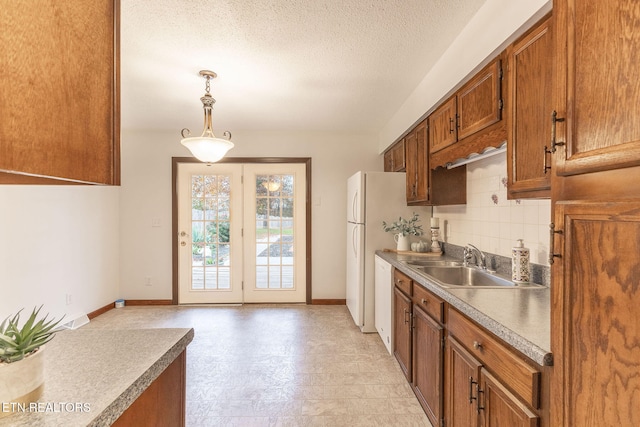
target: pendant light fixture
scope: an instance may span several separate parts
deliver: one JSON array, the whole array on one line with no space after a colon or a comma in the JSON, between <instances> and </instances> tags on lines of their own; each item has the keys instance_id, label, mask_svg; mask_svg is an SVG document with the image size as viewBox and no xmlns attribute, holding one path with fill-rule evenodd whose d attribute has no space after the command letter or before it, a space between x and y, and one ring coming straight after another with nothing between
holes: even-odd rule
<instances>
[{"instance_id":1,"label":"pendant light fixture","mask_svg":"<svg viewBox=\"0 0 640 427\"><path fill-rule=\"evenodd\" d=\"M222 134L228 139L218 138L214 135L212 127L212 111L215 100L210 93L210 80L218 76L214 71L202 70L198 74L206 79L206 92L204 96L200 98L203 105L204 113L204 129L202 135L198 137L190 137L191 133L189 129L185 128L181 131L182 138L181 144L188 148L195 157L205 163L213 163L222 159L225 155L235 145L230 141L231 133L226 131Z\"/></svg>"}]
</instances>

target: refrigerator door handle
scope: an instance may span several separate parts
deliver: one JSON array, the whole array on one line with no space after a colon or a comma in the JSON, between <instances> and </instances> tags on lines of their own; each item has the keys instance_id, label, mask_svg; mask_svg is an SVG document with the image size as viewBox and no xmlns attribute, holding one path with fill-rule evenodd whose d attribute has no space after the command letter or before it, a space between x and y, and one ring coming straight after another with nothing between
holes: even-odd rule
<instances>
[{"instance_id":1,"label":"refrigerator door handle","mask_svg":"<svg viewBox=\"0 0 640 427\"><path fill-rule=\"evenodd\" d=\"M354 256L354 258L357 258L357 244L356 240L358 227L357 226L352 229L352 248Z\"/></svg>"},{"instance_id":2,"label":"refrigerator door handle","mask_svg":"<svg viewBox=\"0 0 640 427\"><path fill-rule=\"evenodd\" d=\"M359 222L357 216L357 209L356 211L358 196L358 192L357 190L354 194L352 202L352 216L354 224Z\"/></svg>"}]
</instances>

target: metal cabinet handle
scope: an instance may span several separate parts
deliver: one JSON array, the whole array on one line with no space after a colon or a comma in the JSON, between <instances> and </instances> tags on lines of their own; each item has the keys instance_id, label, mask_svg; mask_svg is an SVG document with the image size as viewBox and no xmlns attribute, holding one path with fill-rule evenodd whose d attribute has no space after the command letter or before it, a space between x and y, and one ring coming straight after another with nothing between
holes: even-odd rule
<instances>
[{"instance_id":1,"label":"metal cabinet handle","mask_svg":"<svg viewBox=\"0 0 640 427\"><path fill-rule=\"evenodd\" d=\"M404 323L407 324L409 323L409 320L407 318L407 314L409 314L409 313L406 309L402 309L404 310Z\"/></svg>"},{"instance_id":2,"label":"metal cabinet handle","mask_svg":"<svg viewBox=\"0 0 640 427\"><path fill-rule=\"evenodd\" d=\"M478 383L476 383L476 410L479 415L480 413L480 411L485 409L483 405L482 407L480 404L480 394L484 394L484 391L481 389L480 388Z\"/></svg>"},{"instance_id":3,"label":"metal cabinet handle","mask_svg":"<svg viewBox=\"0 0 640 427\"><path fill-rule=\"evenodd\" d=\"M556 124L559 122L564 122L566 118L558 118L557 116L557 112L554 110L552 113L552 118L551 141L551 146L550 150L551 154L556 152L556 147L559 146L564 146L566 142L557 142L556 139Z\"/></svg>"},{"instance_id":4,"label":"metal cabinet handle","mask_svg":"<svg viewBox=\"0 0 640 427\"><path fill-rule=\"evenodd\" d=\"M479 384L475 381L474 381L472 376L470 376L469 379L469 402L470 404L474 402L472 401L477 399L478 398L473 396L473 387L474 383L475 385Z\"/></svg>"},{"instance_id":5,"label":"metal cabinet handle","mask_svg":"<svg viewBox=\"0 0 640 427\"><path fill-rule=\"evenodd\" d=\"M427 302L428 301L424 298L422 298L421 301L422 304L426 304Z\"/></svg>"},{"instance_id":6,"label":"metal cabinet handle","mask_svg":"<svg viewBox=\"0 0 640 427\"><path fill-rule=\"evenodd\" d=\"M449 122L450 120L450 127L449 132L450 134L454 132L454 119L450 117Z\"/></svg>"},{"instance_id":7,"label":"metal cabinet handle","mask_svg":"<svg viewBox=\"0 0 640 427\"><path fill-rule=\"evenodd\" d=\"M550 168L552 167L547 164L547 156L548 154L552 154L552 152L545 144L543 151L543 172L545 175Z\"/></svg>"},{"instance_id":8,"label":"metal cabinet handle","mask_svg":"<svg viewBox=\"0 0 640 427\"><path fill-rule=\"evenodd\" d=\"M555 258L561 258L562 254L554 253L554 240L555 242L554 235L557 234L563 234L563 230L555 230L555 224L551 222L549 226L550 230L550 238L549 255L548 260L550 265L554 264Z\"/></svg>"},{"instance_id":9,"label":"metal cabinet handle","mask_svg":"<svg viewBox=\"0 0 640 427\"><path fill-rule=\"evenodd\" d=\"M481 350L483 347L482 343L477 341L474 341L473 344L474 349L479 350Z\"/></svg>"}]
</instances>

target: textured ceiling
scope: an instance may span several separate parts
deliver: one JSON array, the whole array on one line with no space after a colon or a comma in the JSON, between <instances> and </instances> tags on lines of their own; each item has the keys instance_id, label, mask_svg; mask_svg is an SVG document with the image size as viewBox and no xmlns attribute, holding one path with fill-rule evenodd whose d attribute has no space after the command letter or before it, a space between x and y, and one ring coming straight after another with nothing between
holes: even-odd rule
<instances>
[{"instance_id":1,"label":"textured ceiling","mask_svg":"<svg viewBox=\"0 0 640 427\"><path fill-rule=\"evenodd\" d=\"M184 126L199 134L202 130L202 108L199 99L204 93L205 80L197 75L200 69L211 69L219 75L211 84L211 93L217 101L213 115L214 129L219 136L225 130L379 131L387 122L485 0L121 0L121 96L123 129L174 130L177 134Z\"/></svg>"}]
</instances>

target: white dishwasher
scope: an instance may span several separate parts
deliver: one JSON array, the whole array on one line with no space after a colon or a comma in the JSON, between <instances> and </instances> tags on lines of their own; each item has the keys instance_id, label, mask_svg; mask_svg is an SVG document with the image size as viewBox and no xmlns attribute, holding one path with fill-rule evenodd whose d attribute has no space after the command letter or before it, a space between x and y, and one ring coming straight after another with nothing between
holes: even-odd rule
<instances>
[{"instance_id":1,"label":"white dishwasher","mask_svg":"<svg viewBox=\"0 0 640 427\"><path fill-rule=\"evenodd\" d=\"M393 332L392 314L393 294L393 286L392 265L380 257L376 255L375 260L374 284L375 288L375 327L389 353L392 354Z\"/></svg>"}]
</instances>

